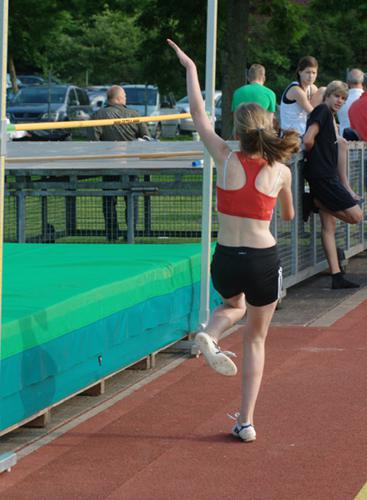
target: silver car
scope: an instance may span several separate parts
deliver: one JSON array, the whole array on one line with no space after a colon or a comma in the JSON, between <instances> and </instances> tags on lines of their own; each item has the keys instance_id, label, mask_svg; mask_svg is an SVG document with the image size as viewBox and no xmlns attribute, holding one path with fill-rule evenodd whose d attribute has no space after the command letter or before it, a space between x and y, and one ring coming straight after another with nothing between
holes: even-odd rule
<instances>
[{"instance_id":1,"label":"silver car","mask_svg":"<svg viewBox=\"0 0 367 500\"><path fill-rule=\"evenodd\" d=\"M221 111L222 91L215 91L214 99L215 107L215 128L220 134L221 124ZM180 133L191 133L196 131L192 118L184 118L180 120ZM186 96L181 99L177 101L176 106L179 109L180 113L190 113L190 109L189 105L188 96ZM202 91L202 95L205 101L205 91Z\"/></svg>"},{"instance_id":2,"label":"silver car","mask_svg":"<svg viewBox=\"0 0 367 500\"><path fill-rule=\"evenodd\" d=\"M141 116L150 116L155 117L167 114L178 114L179 112L175 105L175 100L172 94L165 96L161 96L158 88L154 85L134 84L121 84L125 91L126 95L126 103L127 107L137 110ZM147 123L152 137L157 139L160 137L173 137L178 134L179 128L179 119L167 121L163 120L161 121L153 121Z\"/></svg>"}]
</instances>

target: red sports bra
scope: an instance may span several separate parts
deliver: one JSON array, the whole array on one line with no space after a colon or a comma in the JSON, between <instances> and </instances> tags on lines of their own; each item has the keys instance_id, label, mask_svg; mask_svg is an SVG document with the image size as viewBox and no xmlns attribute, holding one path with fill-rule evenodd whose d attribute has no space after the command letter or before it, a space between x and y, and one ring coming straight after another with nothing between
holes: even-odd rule
<instances>
[{"instance_id":1,"label":"red sports bra","mask_svg":"<svg viewBox=\"0 0 367 500\"><path fill-rule=\"evenodd\" d=\"M217 205L218 211L224 214L260 220L271 220L274 206L276 205L277 197L272 197L261 192L257 189L255 184L257 175L267 162L262 158L252 158L246 157L244 153L240 152L235 152L241 163L246 175L246 182L244 186L238 189L230 190L224 189L217 186Z\"/></svg>"}]
</instances>

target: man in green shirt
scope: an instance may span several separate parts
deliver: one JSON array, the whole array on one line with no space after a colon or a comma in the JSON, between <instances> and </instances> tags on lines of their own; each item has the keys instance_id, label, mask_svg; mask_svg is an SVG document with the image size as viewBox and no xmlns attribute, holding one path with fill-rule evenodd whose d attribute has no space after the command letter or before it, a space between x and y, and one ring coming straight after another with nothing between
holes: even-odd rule
<instances>
[{"instance_id":1,"label":"man in green shirt","mask_svg":"<svg viewBox=\"0 0 367 500\"><path fill-rule=\"evenodd\" d=\"M276 98L275 93L264 85L265 81L265 67L259 64L254 64L249 68L248 77L249 84L242 86L234 91L232 102L232 112L234 112L239 105L243 103L254 102L258 104L266 110L273 114L276 108Z\"/></svg>"}]
</instances>

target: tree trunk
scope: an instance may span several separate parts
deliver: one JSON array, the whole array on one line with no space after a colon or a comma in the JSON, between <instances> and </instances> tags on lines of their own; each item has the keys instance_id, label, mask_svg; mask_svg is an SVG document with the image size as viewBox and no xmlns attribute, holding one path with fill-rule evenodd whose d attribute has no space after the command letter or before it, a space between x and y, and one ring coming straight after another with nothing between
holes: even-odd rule
<instances>
[{"instance_id":1,"label":"tree trunk","mask_svg":"<svg viewBox=\"0 0 367 500\"><path fill-rule=\"evenodd\" d=\"M8 62L10 76L11 80L12 88L13 93L16 94L19 90L17 83L16 71L15 68L13 56L10 53L9 57Z\"/></svg>"},{"instance_id":2,"label":"tree trunk","mask_svg":"<svg viewBox=\"0 0 367 500\"><path fill-rule=\"evenodd\" d=\"M221 51L220 57L222 68L222 136L225 139L233 138L233 121L231 109L232 98L234 90L244 84L246 79L247 54L250 0L226 0L224 3L224 22L225 30L223 42L223 47Z\"/></svg>"}]
</instances>

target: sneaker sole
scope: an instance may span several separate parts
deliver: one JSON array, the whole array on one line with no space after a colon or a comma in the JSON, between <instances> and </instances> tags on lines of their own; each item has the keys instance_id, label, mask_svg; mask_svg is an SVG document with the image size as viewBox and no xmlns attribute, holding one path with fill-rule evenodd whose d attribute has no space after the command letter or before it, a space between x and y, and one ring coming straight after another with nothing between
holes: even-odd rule
<instances>
[{"instance_id":1,"label":"sneaker sole","mask_svg":"<svg viewBox=\"0 0 367 500\"><path fill-rule=\"evenodd\" d=\"M215 354L211 352L212 346L210 339L205 336L198 334L195 339L195 343L199 349L202 353L206 361L211 368L222 375L227 376L235 376L237 373L237 367L229 357L222 353Z\"/></svg>"},{"instance_id":2,"label":"sneaker sole","mask_svg":"<svg viewBox=\"0 0 367 500\"><path fill-rule=\"evenodd\" d=\"M256 435L254 436L249 436L248 438L244 439L237 433L236 433L232 431L232 436L237 437L235 438L239 439L244 442L248 443L256 441Z\"/></svg>"}]
</instances>

